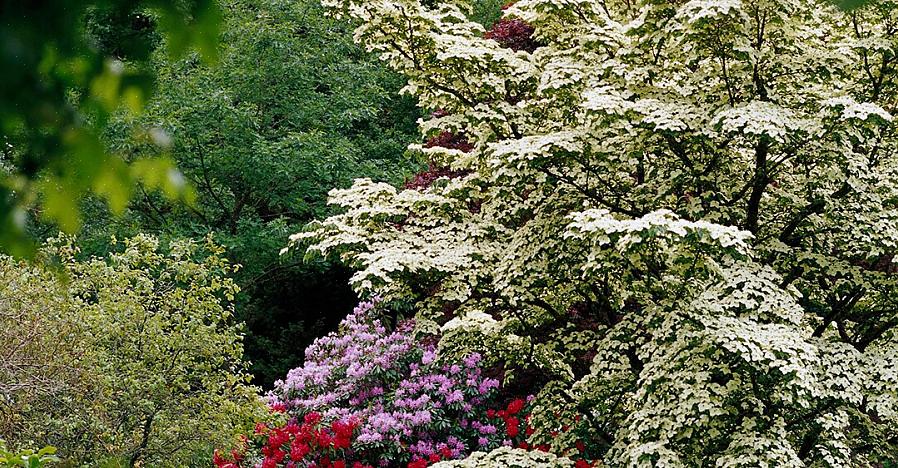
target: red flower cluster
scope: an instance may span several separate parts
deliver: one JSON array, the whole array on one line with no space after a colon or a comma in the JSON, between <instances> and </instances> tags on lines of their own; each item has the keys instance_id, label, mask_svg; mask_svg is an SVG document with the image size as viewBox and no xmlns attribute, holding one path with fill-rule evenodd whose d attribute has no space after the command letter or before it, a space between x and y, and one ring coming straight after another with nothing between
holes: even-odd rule
<instances>
[{"instance_id":1,"label":"red flower cluster","mask_svg":"<svg viewBox=\"0 0 898 468\"><path fill-rule=\"evenodd\" d=\"M236 450L231 450L231 458L230 460L223 457L218 450L215 450L213 457L213 462L217 468L238 468L240 464L244 457L242 453L235 449Z\"/></svg>"},{"instance_id":2,"label":"red flower cluster","mask_svg":"<svg viewBox=\"0 0 898 468\"><path fill-rule=\"evenodd\" d=\"M487 411L487 417L492 419L497 417L503 420L506 429L506 433L509 438L512 439L516 438L520 432L520 420L518 415L523 409L526 403L523 399L519 398L509 403L506 409L497 411L492 409ZM527 417L529 420L529 415Z\"/></svg>"},{"instance_id":3,"label":"red flower cluster","mask_svg":"<svg viewBox=\"0 0 898 468\"><path fill-rule=\"evenodd\" d=\"M287 407L285 403L279 402L278 403L274 403L269 405L269 410L273 413L282 413L286 412Z\"/></svg>"},{"instance_id":4,"label":"red flower cluster","mask_svg":"<svg viewBox=\"0 0 898 468\"><path fill-rule=\"evenodd\" d=\"M484 37L488 39L492 39L496 41L504 47L517 51L524 50L522 51L532 52L540 46L533 38L534 28L529 24L522 20L513 18L502 18L493 25L491 29L485 32Z\"/></svg>"},{"instance_id":5,"label":"red flower cluster","mask_svg":"<svg viewBox=\"0 0 898 468\"><path fill-rule=\"evenodd\" d=\"M522 412L526 404L524 399L519 398L510 402L504 410L487 410L487 418L499 418L504 422L506 434L512 441L515 447L527 450L537 450L545 452L549 452L551 447L547 444L531 445L525 440L535 432L534 428L529 424L530 414L523 415L526 426L524 430L524 436L519 438ZM594 463L582 458L575 461L575 468L592 468ZM575 444L580 456L584 456L586 449L585 443L581 440L577 440ZM565 425L561 428L563 432L567 432L571 430L570 426ZM558 431L554 431L550 434L554 437L558 435ZM579 422L581 418L578 414L574 421ZM561 455L568 456L567 450Z\"/></svg>"},{"instance_id":6,"label":"red flower cluster","mask_svg":"<svg viewBox=\"0 0 898 468\"><path fill-rule=\"evenodd\" d=\"M524 400L519 398L510 402L505 411L501 410L496 414L505 421L507 435L511 438L517 437L519 433L519 420L516 416L523 408L525 403Z\"/></svg>"},{"instance_id":7,"label":"red flower cluster","mask_svg":"<svg viewBox=\"0 0 898 468\"><path fill-rule=\"evenodd\" d=\"M274 468L283 466L294 468L298 463L312 461L318 468L372 468L359 462L348 465L345 459L351 444L353 433L358 426L356 422L335 421L328 426L321 424L321 415L313 412L306 415L301 425L293 421L281 427L269 427L261 422L256 425L255 436L266 438L261 450L264 457L261 464L261 468ZM216 452L213 461L218 468L240 468L243 455L234 449L231 460L226 459ZM306 459L311 455L311 460Z\"/></svg>"},{"instance_id":8,"label":"red flower cluster","mask_svg":"<svg viewBox=\"0 0 898 468\"><path fill-rule=\"evenodd\" d=\"M407 464L407 468L425 468L431 464L435 464L443 459L452 459L452 454L450 448L444 447L439 455L435 453L430 455L427 459L420 458L416 458Z\"/></svg>"},{"instance_id":9,"label":"red flower cluster","mask_svg":"<svg viewBox=\"0 0 898 468\"><path fill-rule=\"evenodd\" d=\"M520 427L521 423L520 416L526 404L524 399L519 398L510 402L505 409L499 410L487 410L487 418L498 418L502 420L505 428L506 434L518 448L528 449L532 448L548 452L549 446L547 445L535 447L530 447L526 440L533 432L533 428L529 424L529 414L523 417L527 423L524 437L518 438L521 433Z\"/></svg>"}]
</instances>

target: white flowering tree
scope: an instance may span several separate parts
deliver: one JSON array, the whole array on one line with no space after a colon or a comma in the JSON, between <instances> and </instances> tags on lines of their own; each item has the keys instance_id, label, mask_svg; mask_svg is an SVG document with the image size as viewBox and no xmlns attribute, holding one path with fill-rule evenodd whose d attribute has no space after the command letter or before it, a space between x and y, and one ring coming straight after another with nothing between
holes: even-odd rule
<instances>
[{"instance_id":1,"label":"white flowering tree","mask_svg":"<svg viewBox=\"0 0 898 468\"><path fill-rule=\"evenodd\" d=\"M292 237L293 245L342 260L358 268L352 282L359 292L417 303L421 331L443 330L440 347L447 354L477 348L509 370L509 381L525 373L538 376L531 443L549 443L554 453L565 454L575 441L554 431L569 424L588 438L588 455L612 466L836 466L878 464L898 459L898 258L898 138L891 118L897 104L898 2L880 1L847 13L822 0L521 0L505 10L504 29L487 32L467 19L465 3L420 3L416 0L324 0L335 11L359 21L356 38L409 78L407 88L433 116L420 124L429 143L412 147L444 170L403 190L365 179L332 194L332 202L345 210Z\"/></svg>"}]
</instances>

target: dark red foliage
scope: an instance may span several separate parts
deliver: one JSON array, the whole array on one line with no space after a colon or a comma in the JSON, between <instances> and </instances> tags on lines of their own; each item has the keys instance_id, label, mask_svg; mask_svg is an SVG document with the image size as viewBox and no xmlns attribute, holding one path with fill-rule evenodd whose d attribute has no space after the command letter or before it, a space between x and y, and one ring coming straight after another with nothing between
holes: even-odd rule
<instances>
[{"instance_id":1,"label":"dark red foliage","mask_svg":"<svg viewBox=\"0 0 898 468\"><path fill-rule=\"evenodd\" d=\"M425 189L431 185L438 179L443 177L450 178L454 178L461 177L470 173L470 171L454 171L444 167L437 166L431 162L427 170L418 173L411 179L406 181L404 185L406 189L420 190Z\"/></svg>"},{"instance_id":2,"label":"dark red foliage","mask_svg":"<svg viewBox=\"0 0 898 468\"><path fill-rule=\"evenodd\" d=\"M885 254L872 261L864 260L858 260L851 262L855 265L869 271L874 271L891 274L898 273L898 263L895 259L895 254Z\"/></svg>"},{"instance_id":3,"label":"dark red foliage","mask_svg":"<svg viewBox=\"0 0 898 468\"><path fill-rule=\"evenodd\" d=\"M502 18L493 25L491 29L485 32L484 37L488 39L492 39L496 41L504 47L517 51L524 50L522 51L532 52L540 46L533 38L534 28L529 24L522 20L513 18Z\"/></svg>"},{"instance_id":4,"label":"dark red foliage","mask_svg":"<svg viewBox=\"0 0 898 468\"><path fill-rule=\"evenodd\" d=\"M424 145L425 148L440 147L459 150L463 152L469 152L474 149L474 145L470 143L464 135L446 131L442 131L437 135L427 140Z\"/></svg>"},{"instance_id":5,"label":"dark red foliage","mask_svg":"<svg viewBox=\"0 0 898 468\"><path fill-rule=\"evenodd\" d=\"M418 190L427 188L436 180L442 177L453 178L460 177L469 174L471 171L453 171L444 166L439 166L431 162L426 170L418 173L411 179L405 181L404 188ZM475 147L467 139L464 135L454 133L446 131L442 131L437 135L430 138L422 145L426 148L439 147L458 150L464 152L470 152ZM434 112L435 117L440 112L445 112L439 109Z\"/></svg>"}]
</instances>

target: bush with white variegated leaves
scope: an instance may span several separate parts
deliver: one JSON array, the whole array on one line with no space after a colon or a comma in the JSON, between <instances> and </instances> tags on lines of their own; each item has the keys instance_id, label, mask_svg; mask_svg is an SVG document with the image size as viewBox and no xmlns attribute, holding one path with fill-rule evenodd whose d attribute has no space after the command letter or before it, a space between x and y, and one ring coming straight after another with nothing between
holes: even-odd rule
<instances>
[{"instance_id":1,"label":"bush with white variegated leaves","mask_svg":"<svg viewBox=\"0 0 898 468\"><path fill-rule=\"evenodd\" d=\"M446 3L411 0L324 0L335 12L358 20L357 39L410 79L407 88L433 116L420 124L428 144L412 145L442 169L403 190L363 179L331 196L343 211L292 237L294 247L341 259L358 270L352 281L360 293L417 304L419 328L432 332L441 328L440 353L458 356L475 349L507 372L505 386L534 392L528 444L548 444L555 455L573 454L613 466L832 466L885 464L898 459L898 201L898 139L892 117L898 103L898 3L883 0L847 13L824 1L776 0L605 0L521 0L505 9L503 23L489 32L467 19L464 0Z\"/></svg>"},{"instance_id":2,"label":"bush with white variegated leaves","mask_svg":"<svg viewBox=\"0 0 898 468\"><path fill-rule=\"evenodd\" d=\"M513 449L509 447L503 447L487 453L476 452L466 459L460 460L442 461L431 466L435 468L473 468L485 466L516 468L535 468L551 466L556 467L574 467L574 463L568 459L539 451L531 451L520 449Z\"/></svg>"}]
</instances>

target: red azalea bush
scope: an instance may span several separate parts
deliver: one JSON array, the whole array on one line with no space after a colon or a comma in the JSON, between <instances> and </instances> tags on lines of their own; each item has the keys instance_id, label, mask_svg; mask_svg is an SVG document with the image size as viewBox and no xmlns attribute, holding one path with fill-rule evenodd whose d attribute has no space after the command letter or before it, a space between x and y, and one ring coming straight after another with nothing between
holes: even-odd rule
<instances>
[{"instance_id":1,"label":"red azalea bush","mask_svg":"<svg viewBox=\"0 0 898 468\"><path fill-rule=\"evenodd\" d=\"M347 422L336 420L328 424L322 423L322 415L314 412L306 415L300 425L294 418L284 425L269 425L262 423L257 424L256 429L251 439L245 437L241 449L232 450L229 459L216 452L212 461L219 468L240 468L246 457L246 449L249 444L261 446L260 452L263 457L260 464L254 465L263 468L311 466L323 468L360 468L372 466L356 462L348 465L345 459L358 423L351 420Z\"/></svg>"},{"instance_id":2,"label":"red azalea bush","mask_svg":"<svg viewBox=\"0 0 898 468\"><path fill-rule=\"evenodd\" d=\"M534 444L528 443L528 439L534 434L535 430L530 424L530 417L528 405L531 397L526 400L520 398L512 400L504 409L491 409L487 411L487 417L495 426L504 428L505 435L513 447L546 452L550 452L550 445L546 443ZM587 450L586 443L578 439L575 443L575 452L568 450L564 451L561 455L575 460L575 468L588 468L593 467L594 463L585 458ZM561 432L567 433L573 429L569 426L561 426ZM552 431L550 435L553 439L559 435L559 431ZM580 422L580 417L576 416L575 421Z\"/></svg>"}]
</instances>

